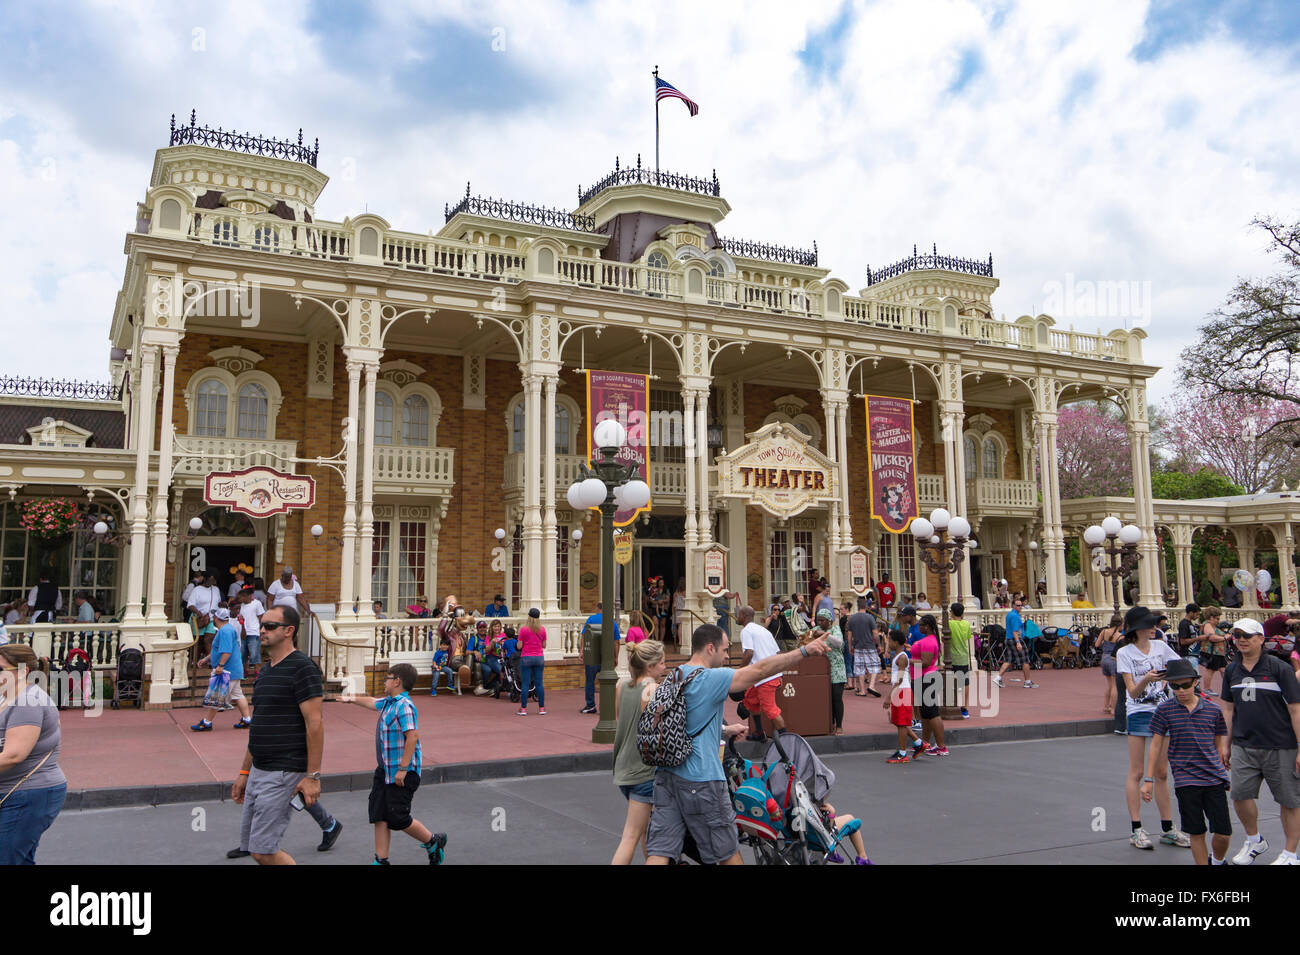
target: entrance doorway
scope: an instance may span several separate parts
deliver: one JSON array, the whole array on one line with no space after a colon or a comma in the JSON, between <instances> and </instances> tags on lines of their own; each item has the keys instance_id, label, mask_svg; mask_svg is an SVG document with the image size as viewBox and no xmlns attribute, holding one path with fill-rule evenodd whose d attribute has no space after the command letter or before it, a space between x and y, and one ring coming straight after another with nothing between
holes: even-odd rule
<instances>
[{"instance_id":1,"label":"entrance doorway","mask_svg":"<svg viewBox=\"0 0 1300 955\"><path fill-rule=\"evenodd\" d=\"M199 571L216 576L217 584L224 600L228 592L230 585L235 579L235 572L242 568L249 577L257 573L257 547L252 544L239 544L197 543L190 546L188 572L191 578L194 573Z\"/></svg>"},{"instance_id":2,"label":"entrance doorway","mask_svg":"<svg viewBox=\"0 0 1300 955\"><path fill-rule=\"evenodd\" d=\"M638 545L639 561L639 573L635 582L637 597L629 606L639 606L647 623L654 622L654 638L669 641L674 639L665 632L671 627L672 613L671 599L679 579L685 576L685 550L683 546L647 544L643 541ZM657 608L649 597L647 581L653 577L661 577L665 585Z\"/></svg>"}]
</instances>

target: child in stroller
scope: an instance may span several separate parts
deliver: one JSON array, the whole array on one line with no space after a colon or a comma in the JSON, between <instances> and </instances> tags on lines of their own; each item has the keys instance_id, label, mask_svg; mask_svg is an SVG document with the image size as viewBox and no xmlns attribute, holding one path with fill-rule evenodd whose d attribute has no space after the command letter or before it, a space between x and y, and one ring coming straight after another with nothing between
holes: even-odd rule
<instances>
[{"instance_id":1,"label":"child in stroller","mask_svg":"<svg viewBox=\"0 0 1300 955\"><path fill-rule=\"evenodd\" d=\"M852 847L855 865L870 865L861 834L861 820L838 812L827 798L836 776L821 762L805 739L789 732L779 734L765 744L741 744L754 759L744 757L733 740L728 740L725 764L742 845L753 847L757 864L841 864L847 862L848 846Z\"/></svg>"},{"instance_id":2,"label":"child in stroller","mask_svg":"<svg viewBox=\"0 0 1300 955\"><path fill-rule=\"evenodd\" d=\"M505 637L502 647L504 662L502 669L502 679L493 697L498 699L500 692L507 691L510 702L518 704L521 694L521 655L519 650L518 637L515 628L508 626L504 629ZM529 699L536 699L537 696L535 687L530 689Z\"/></svg>"}]
</instances>

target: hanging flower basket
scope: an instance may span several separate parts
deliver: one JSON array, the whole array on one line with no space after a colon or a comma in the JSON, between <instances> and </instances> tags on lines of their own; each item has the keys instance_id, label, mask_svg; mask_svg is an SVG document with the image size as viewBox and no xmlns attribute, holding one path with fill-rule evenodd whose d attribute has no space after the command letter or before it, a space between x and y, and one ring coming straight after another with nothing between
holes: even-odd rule
<instances>
[{"instance_id":1,"label":"hanging flower basket","mask_svg":"<svg viewBox=\"0 0 1300 955\"><path fill-rule=\"evenodd\" d=\"M45 541L51 541L68 538L80 523L80 512L78 502L65 498L32 500L21 507L20 526L32 536Z\"/></svg>"}]
</instances>

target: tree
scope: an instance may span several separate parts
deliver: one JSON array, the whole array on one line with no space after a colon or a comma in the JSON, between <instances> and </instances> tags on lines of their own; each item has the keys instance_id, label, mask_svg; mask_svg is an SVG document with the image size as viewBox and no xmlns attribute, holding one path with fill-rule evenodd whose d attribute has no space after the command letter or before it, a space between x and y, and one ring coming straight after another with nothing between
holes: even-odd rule
<instances>
[{"instance_id":1,"label":"tree","mask_svg":"<svg viewBox=\"0 0 1300 955\"><path fill-rule=\"evenodd\" d=\"M1190 472L1205 468L1224 476L1226 482L1241 486L1235 493L1255 493L1275 489L1283 482L1295 482L1300 476L1300 462L1290 443L1300 430L1300 404L1271 398L1231 393L1221 394L1206 385L1180 388L1161 408L1170 470Z\"/></svg>"},{"instance_id":2,"label":"tree","mask_svg":"<svg viewBox=\"0 0 1300 955\"><path fill-rule=\"evenodd\" d=\"M1172 469L1156 471L1152 476L1152 495L1154 499L1173 500L1185 500L1239 495L1246 493L1241 487L1233 483L1221 474L1204 467L1192 473Z\"/></svg>"},{"instance_id":3,"label":"tree","mask_svg":"<svg viewBox=\"0 0 1300 955\"><path fill-rule=\"evenodd\" d=\"M1130 445L1125 424L1118 410L1108 402L1081 402L1063 407L1058 414L1057 446L1060 493L1063 499L1097 496L1132 496L1132 485Z\"/></svg>"},{"instance_id":4,"label":"tree","mask_svg":"<svg viewBox=\"0 0 1300 955\"><path fill-rule=\"evenodd\" d=\"M1269 235L1270 252L1277 254L1283 265L1282 271L1264 279L1241 278L1222 305L1200 329L1198 339L1181 353L1182 379L1196 393L1202 389L1221 398L1244 398L1252 406L1267 401L1289 404L1290 411L1256 435L1261 438L1276 432L1286 432L1294 447L1300 447L1300 371L1296 364L1300 351L1300 221L1288 225L1272 218L1257 218L1251 223Z\"/></svg>"}]
</instances>

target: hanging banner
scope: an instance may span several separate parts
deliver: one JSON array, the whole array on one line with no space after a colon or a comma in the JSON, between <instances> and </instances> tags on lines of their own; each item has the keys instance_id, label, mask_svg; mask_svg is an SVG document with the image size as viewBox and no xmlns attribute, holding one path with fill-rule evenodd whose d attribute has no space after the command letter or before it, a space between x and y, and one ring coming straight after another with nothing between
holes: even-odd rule
<instances>
[{"instance_id":1,"label":"hanging banner","mask_svg":"<svg viewBox=\"0 0 1300 955\"><path fill-rule=\"evenodd\" d=\"M619 449L617 457L622 462L637 465L639 478L650 485L650 468L648 456L648 376L643 374L587 370L586 432L588 464L596 459L597 451L593 445L593 433L596 425L607 419L617 420L624 428L627 435L624 446ZM619 510L615 516L615 526L628 526L641 512L651 510L651 502L639 510Z\"/></svg>"},{"instance_id":2,"label":"hanging banner","mask_svg":"<svg viewBox=\"0 0 1300 955\"><path fill-rule=\"evenodd\" d=\"M869 463L869 498L870 512L889 533L903 533L919 514L915 461L913 403L907 399L869 395L865 396Z\"/></svg>"}]
</instances>

